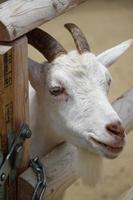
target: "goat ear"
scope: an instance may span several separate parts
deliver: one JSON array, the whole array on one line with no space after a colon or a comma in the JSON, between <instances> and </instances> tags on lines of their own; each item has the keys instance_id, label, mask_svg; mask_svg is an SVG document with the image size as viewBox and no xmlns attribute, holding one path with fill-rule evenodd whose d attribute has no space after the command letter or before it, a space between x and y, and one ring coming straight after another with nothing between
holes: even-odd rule
<instances>
[{"instance_id":1,"label":"goat ear","mask_svg":"<svg viewBox=\"0 0 133 200\"><path fill-rule=\"evenodd\" d=\"M114 63L129 47L133 44L133 39L130 39L126 41L121 43L118 45L112 48L105 51L97 56L98 60L105 66L108 67Z\"/></svg>"},{"instance_id":2,"label":"goat ear","mask_svg":"<svg viewBox=\"0 0 133 200\"><path fill-rule=\"evenodd\" d=\"M32 86L36 91L39 86L42 80L42 71L43 67L42 64L39 63L32 60L33 59L28 58L28 66L29 76L29 80Z\"/></svg>"}]
</instances>

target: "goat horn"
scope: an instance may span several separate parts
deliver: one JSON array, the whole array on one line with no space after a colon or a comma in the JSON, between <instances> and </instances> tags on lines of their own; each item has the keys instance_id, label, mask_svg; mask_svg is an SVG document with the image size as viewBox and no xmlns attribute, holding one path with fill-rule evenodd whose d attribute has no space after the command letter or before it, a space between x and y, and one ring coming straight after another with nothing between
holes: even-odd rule
<instances>
[{"instance_id":1,"label":"goat horn","mask_svg":"<svg viewBox=\"0 0 133 200\"><path fill-rule=\"evenodd\" d=\"M79 53L81 54L87 51L90 51L90 48L86 39L83 33L76 25L71 23L68 23L64 25L68 30L71 34L74 40Z\"/></svg>"},{"instance_id":2,"label":"goat horn","mask_svg":"<svg viewBox=\"0 0 133 200\"><path fill-rule=\"evenodd\" d=\"M43 54L46 59L50 62L51 62L56 58L63 54L66 54L67 53L65 49L55 40L57 39L55 39L50 35L44 31L38 28L35 29L31 31L27 34L28 39L28 43L32 45L34 47L41 53Z\"/></svg>"},{"instance_id":3,"label":"goat horn","mask_svg":"<svg viewBox=\"0 0 133 200\"><path fill-rule=\"evenodd\" d=\"M116 46L104 51L104 52L98 55L97 57L98 61L102 63L104 66L108 67L114 63L122 54L124 54L125 51L132 45L133 45L133 39L130 39L126 41L121 43Z\"/></svg>"}]
</instances>

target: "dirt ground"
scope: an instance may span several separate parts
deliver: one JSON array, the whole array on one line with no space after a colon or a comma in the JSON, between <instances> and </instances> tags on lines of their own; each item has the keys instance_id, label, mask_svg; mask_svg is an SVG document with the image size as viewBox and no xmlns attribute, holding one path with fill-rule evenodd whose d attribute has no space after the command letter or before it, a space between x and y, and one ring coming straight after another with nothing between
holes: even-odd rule
<instances>
[{"instance_id":1,"label":"dirt ground","mask_svg":"<svg viewBox=\"0 0 133 200\"><path fill-rule=\"evenodd\" d=\"M55 37L63 44L65 48L69 50L75 48L73 41L70 36L70 34L62 26L67 22L71 22L75 23L80 26L83 31L86 35L90 44L92 51L96 53L96 54L120 42L133 37L133 0L88 0L88 1L75 9L43 25L43 29L49 32ZM130 187L133 185L133 132L131 132L128 137L127 144L122 154L117 159L113 160L104 160L104 172L103 179L99 185L94 189L87 187L85 188L79 180L71 186L67 191L65 195L64 200L117 200L120 195ZM113 79L113 80L110 92L110 100L112 101L133 85L133 46L120 59L117 63L113 65L110 69ZM30 56L39 61L44 59L36 51L30 48Z\"/></svg>"}]
</instances>

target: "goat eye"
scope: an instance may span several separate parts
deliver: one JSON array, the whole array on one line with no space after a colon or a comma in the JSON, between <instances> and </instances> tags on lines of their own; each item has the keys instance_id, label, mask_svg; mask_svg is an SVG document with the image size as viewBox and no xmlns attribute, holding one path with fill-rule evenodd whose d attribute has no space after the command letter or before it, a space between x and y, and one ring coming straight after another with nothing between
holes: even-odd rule
<instances>
[{"instance_id":1,"label":"goat eye","mask_svg":"<svg viewBox=\"0 0 133 200\"><path fill-rule=\"evenodd\" d=\"M61 95L64 91L65 89L62 87L53 87L49 89L50 94L56 96Z\"/></svg>"}]
</instances>

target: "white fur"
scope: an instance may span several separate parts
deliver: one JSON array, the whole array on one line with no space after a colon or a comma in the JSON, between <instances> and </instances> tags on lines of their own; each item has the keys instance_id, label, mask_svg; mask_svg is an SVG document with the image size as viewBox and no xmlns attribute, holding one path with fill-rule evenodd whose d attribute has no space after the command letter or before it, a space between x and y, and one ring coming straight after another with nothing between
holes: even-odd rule
<instances>
[{"instance_id":1,"label":"white fur","mask_svg":"<svg viewBox=\"0 0 133 200\"><path fill-rule=\"evenodd\" d=\"M93 152L88 151L80 148L77 149L77 154L75 158L75 169L77 170L77 174L81 177L84 184L92 187L96 186L96 185L101 179L102 172L103 166L103 161L102 157L97 154Z\"/></svg>"},{"instance_id":2,"label":"white fur","mask_svg":"<svg viewBox=\"0 0 133 200\"><path fill-rule=\"evenodd\" d=\"M31 86L30 87L30 126L33 133L30 150L31 152L31 157L37 155L41 157L46 154L57 144L63 141L67 141L78 147L78 153L77 153L79 172L88 184L94 185L99 178L101 169L101 156L107 157L111 156L115 157L119 155L113 155L95 144L91 140L92 137L106 144L116 144L116 139L108 133L105 127L108 124L120 120L117 114L112 107L107 98L109 87L108 83L111 78L110 74L106 67L98 61L97 57L93 54L88 52L81 55L76 51L72 51L55 59L52 63L47 63L39 64L29 59L29 74ZM66 89L66 93L58 97L54 97L49 93L49 88L62 85ZM89 180L86 181L86 175Z\"/></svg>"}]
</instances>

